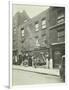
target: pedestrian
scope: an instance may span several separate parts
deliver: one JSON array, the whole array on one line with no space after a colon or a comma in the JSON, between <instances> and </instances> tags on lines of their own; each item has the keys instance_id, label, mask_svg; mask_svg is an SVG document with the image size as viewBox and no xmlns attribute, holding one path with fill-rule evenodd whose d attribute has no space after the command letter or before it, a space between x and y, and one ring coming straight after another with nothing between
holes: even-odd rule
<instances>
[{"instance_id":1,"label":"pedestrian","mask_svg":"<svg viewBox=\"0 0 69 90\"><path fill-rule=\"evenodd\" d=\"M34 66L36 69L37 62L36 64L37 61L35 57L34 58Z\"/></svg>"},{"instance_id":2,"label":"pedestrian","mask_svg":"<svg viewBox=\"0 0 69 90\"><path fill-rule=\"evenodd\" d=\"M21 65L22 61L22 56L23 55L19 54L19 60L18 65Z\"/></svg>"},{"instance_id":3,"label":"pedestrian","mask_svg":"<svg viewBox=\"0 0 69 90\"><path fill-rule=\"evenodd\" d=\"M32 66L32 58L33 57L29 56L28 61L28 65L31 66Z\"/></svg>"}]
</instances>

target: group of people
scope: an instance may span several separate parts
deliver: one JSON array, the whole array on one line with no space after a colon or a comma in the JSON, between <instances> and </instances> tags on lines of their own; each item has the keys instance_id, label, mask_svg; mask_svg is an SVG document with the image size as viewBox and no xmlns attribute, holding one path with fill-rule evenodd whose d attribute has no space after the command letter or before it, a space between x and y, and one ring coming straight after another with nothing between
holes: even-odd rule
<instances>
[{"instance_id":1,"label":"group of people","mask_svg":"<svg viewBox=\"0 0 69 90\"><path fill-rule=\"evenodd\" d=\"M41 59L37 56L31 55L27 53L25 53L23 54L21 56L21 54L17 56L13 56L15 57L13 61L13 64L27 66L34 66L36 68L38 66L46 65L46 67L50 66L48 64L48 59L44 60L43 56ZM43 60L42 61L42 59L43 59Z\"/></svg>"},{"instance_id":2,"label":"group of people","mask_svg":"<svg viewBox=\"0 0 69 90\"><path fill-rule=\"evenodd\" d=\"M26 65L30 66L34 65L35 68L36 66L36 58L35 57L30 55L26 53L25 54L16 56L13 56L13 64L18 65L25 65L26 67Z\"/></svg>"}]
</instances>

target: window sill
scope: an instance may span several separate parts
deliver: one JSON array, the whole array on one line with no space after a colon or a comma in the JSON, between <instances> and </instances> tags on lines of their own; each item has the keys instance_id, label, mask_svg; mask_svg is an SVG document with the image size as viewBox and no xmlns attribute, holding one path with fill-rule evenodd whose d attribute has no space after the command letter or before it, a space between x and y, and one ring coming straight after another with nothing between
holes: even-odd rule
<instances>
[{"instance_id":1,"label":"window sill","mask_svg":"<svg viewBox=\"0 0 69 90\"><path fill-rule=\"evenodd\" d=\"M44 30L48 28L46 27L47 28L42 28L42 30Z\"/></svg>"}]
</instances>

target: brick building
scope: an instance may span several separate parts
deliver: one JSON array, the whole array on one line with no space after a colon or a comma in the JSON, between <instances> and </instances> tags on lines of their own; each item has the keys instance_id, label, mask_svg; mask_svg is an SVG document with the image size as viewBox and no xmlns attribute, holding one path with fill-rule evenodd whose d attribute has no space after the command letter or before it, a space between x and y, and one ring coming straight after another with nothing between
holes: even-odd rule
<instances>
[{"instance_id":1,"label":"brick building","mask_svg":"<svg viewBox=\"0 0 69 90\"><path fill-rule=\"evenodd\" d=\"M50 47L50 59L51 57L53 61L51 62L53 62L53 66L51 67L56 68L58 68L61 61L62 54L63 55L65 55L65 8L63 7L57 7L53 8L54 7L50 8L50 17L49 18L51 22L51 27L49 29L49 33Z\"/></svg>"},{"instance_id":2,"label":"brick building","mask_svg":"<svg viewBox=\"0 0 69 90\"><path fill-rule=\"evenodd\" d=\"M51 7L49 8L38 15L32 18L28 18L30 17L26 14L25 10L24 12L19 14L19 13L17 14L19 18L18 19L17 21L17 16L15 15L14 21L16 22L16 26L13 22L14 27L16 27L16 30L14 29L13 28L14 32L13 34L18 33L15 35L13 35L13 47L15 47L14 51L17 51L16 55L23 54L25 52L29 54L33 55L40 59L41 61L45 61L48 62L47 65L47 67L53 68L53 67L55 68L59 66L60 59L58 61L58 58L61 58L61 57L64 53L65 45L64 41L65 35L64 36L65 26L64 19L65 15L65 11L63 7ZM14 40L14 37L16 37L16 40Z\"/></svg>"},{"instance_id":3,"label":"brick building","mask_svg":"<svg viewBox=\"0 0 69 90\"><path fill-rule=\"evenodd\" d=\"M13 40L13 44L12 48L13 52L13 62L15 62L15 57L17 62L18 58L18 56L21 52L21 45L22 47L21 42L21 33L20 35L21 32L20 27L25 21L30 19L26 12L24 11L21 13L19 12L14 15L16 16L13 16L13 20L12 23L13 21L12 27L13 31L12 32L13 39L11 40Z\"/></svg>"}]
</instances>

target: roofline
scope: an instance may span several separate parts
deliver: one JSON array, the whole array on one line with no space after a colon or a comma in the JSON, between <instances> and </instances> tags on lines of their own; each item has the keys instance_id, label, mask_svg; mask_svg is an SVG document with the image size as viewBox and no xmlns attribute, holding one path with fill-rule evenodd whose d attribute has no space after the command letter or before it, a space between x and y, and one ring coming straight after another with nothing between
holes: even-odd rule
<instances>
[{"instance_id":1,"label":"roofline","mask_svg":"<svg viewBox=\"0 0 69 90\"><path fill-rule=\"evenodd\" d=\"M50 6L47 6L49 7L45 10L41 12L37 15L31 18L33 20L34 19L45 12L47 12L50 8Z\"/></svg>"}]
</instances>

